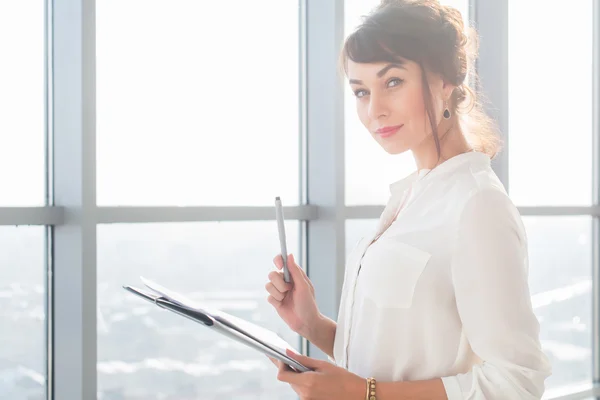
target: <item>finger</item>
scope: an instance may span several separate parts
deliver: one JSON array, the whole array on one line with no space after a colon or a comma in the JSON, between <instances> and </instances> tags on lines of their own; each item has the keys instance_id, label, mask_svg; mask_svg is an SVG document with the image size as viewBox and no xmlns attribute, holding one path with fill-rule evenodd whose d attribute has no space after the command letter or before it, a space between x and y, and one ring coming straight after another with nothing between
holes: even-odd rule
<instances>
[{"instance_id":1,"label":"finger","mask_svg":"<svg viewBox=\"0 0 600 400\"><path fill-rule=\"evenodd\" d=\"M267 300L273 307L277 309L282 306L282 305L281 301L276 300L273 296L269 295L267 299Z\"/></svg>"},{"instance_id":2,"label":"finger","mask_svg":"<svg viewBox=\"0 0 600 400\"><path fill-rule=\"evenodd\" d=\"M274 257L273 261L276 267L281 270L283 267L283 259L281 254L279 254Z\"/></svg>"},{"instance_id":3,"label":"finger","mask_svg":"<svg viewBox=\"0 0 600 400\"><path fill-rule=\"evenodd\" d=\"M285 298L285 294L280 292L273 284L272 282L267 282L267 283L265 287L269 294L275 298L276 300L281 301Z\"/></svg>"},{"instance_id":4,"label":"finger","mask_svg":"<svg viewBox=\"0 0 600 400\"><path fill-rule=\"evenodd\" d=\"M288 365L280 361L279 362L279 368L277 376L277 380L291 384L301 385L305 383L306 377L301 376L304 374L293 371Z\"/></svg>"},{"instance_id":5,"label":"finger","mask_svg":"<svg viewBox=\"0 0 600 400\"><path fill-rule=\"evenodd\" d=\"M296 264L294 257L292 253L290 253L287 257L287 263L288 269L292 272L293 267L296 267L296 272L300 272L301 275L305 272ZM274 257L273 261L275 265L279 270L283 269L283 258L281 254L278 254L278 255Z\"/></svg>"},{"instance_id":6,"label":"finger","mask_svg":"<svg viewBox=\"0 0 600 400\"><path fill-rule=\"evenodd\" d=\"M301 364L311 369L316 371L321 369L328 364L326 361L324 361L312 358L299 354L292 350L288 348L285 353L290 357L296 360Z\"/></svg>"},{"instance_id":7,"label":"finger","mask_svg":"<svg viewBox=\"0 0 600 400\"><path fill-rule=\"evenodd\" d=\"M269 278L271 282L279 292L284 293L292 289L293 285L290 283L285 282L283 275L283 273L278 271L272 271L268 274L268 278Z\"/></svg>"},{"instance_id":8,"label":"finger","mask_svg":"<svg viewBox=\"0 0 600 400\"><path fill-rule=\"evenodd\" d=\"M289 254L287 259L289 263L287 263L291 278L291 283L293 286L295 282L302 287L308 287L314 295L314 288L310 280L304 271L295 261L293 254ZM283 269L283 257L279 254L273 260L275 264L278 269Z\"/></svg>"}]
</instances>

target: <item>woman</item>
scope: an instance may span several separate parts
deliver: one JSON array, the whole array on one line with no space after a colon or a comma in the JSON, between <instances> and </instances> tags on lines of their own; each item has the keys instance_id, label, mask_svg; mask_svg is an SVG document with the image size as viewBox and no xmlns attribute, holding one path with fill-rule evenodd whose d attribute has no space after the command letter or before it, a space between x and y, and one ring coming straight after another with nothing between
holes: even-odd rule
<instances>
[{"instance_id":1,"label":"woman","mask_svg":"<svg viewBox=\"0 0 600 400\"><path fill-rule=\"evenodd\" d=\"M341 58L348 81L356 97L357 112L363 125L387 153L398 154L411 150L418 171L390 185L391 195L375 231L361 240L348 257L337 323L319 313L310 281L291 255L288 261L293 283L283 281L281 255L273 260L278 269L269 273L268 300L288 326L326 353L335 364L289 353L315 372L296 373L279 366L278 379L289 383L302 399L343 400L461 399L512 400L540 399L544 392L544 380L551 375L551 366L540 345L538 321L533 313L528 285L528 254L526 233L519 214L489 163L498 152L499 142L493 125L465 82L475 48L467 38L459 11L432 0L384 0L345 41Z\"/></svg>"}]
</instances>

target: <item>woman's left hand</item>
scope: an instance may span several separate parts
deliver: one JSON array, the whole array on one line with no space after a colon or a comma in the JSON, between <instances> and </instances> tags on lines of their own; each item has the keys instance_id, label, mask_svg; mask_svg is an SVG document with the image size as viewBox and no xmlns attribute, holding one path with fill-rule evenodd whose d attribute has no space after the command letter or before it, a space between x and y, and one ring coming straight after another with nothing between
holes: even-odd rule
<instances>
[{"instance_id":1,"label":"woman's left hand","mask_svg":"<svg viewBox=\"0 0 600 400\"><path fill-rule=\"evenodd\" d=\"M279 369L277 377L278 380L289 383L292 388L299 396L301 400L364 400L366 392L366 380L350 372L327 361L323 361L297 354L287 349L287 355L314 371L299 373L291 370L287 365L275 359L271 358L272 362L277 365Z\"/></svg>"}]
</instances>

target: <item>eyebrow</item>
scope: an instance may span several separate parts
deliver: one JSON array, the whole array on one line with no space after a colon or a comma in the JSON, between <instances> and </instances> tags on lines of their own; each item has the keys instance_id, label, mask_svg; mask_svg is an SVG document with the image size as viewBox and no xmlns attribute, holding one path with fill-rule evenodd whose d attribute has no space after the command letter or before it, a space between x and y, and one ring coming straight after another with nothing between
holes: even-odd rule
<instances>
[{"instance_id":1,"label":"eyebrow","mask_svg":"<svg viewBox=\"0 0 600 400\"><path fill-rule=\"evenodd\" d=\"M406 67L401 63L390 63L383 68L379 71L376 74L378 78L380 78L386 74L389 70L394 68L406 70ZM360 80L354 79L350 79L349 82L351 84L361 84L364 83Z\"/></svg>"}]
</instances>

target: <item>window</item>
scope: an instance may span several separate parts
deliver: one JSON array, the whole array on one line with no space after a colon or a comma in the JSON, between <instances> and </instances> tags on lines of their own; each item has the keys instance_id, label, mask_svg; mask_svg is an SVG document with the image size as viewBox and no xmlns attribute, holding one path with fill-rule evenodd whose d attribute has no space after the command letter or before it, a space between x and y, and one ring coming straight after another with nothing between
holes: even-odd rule
<instances>
[{"instance_id":1,"label":"window","mask_svg":"<svg viewBox=\"0 0 600 400\"><path fill-rule=\"evenodd\" d=\"M279 251L276 221L246 222L174 223L170 224L102 225L98 227L98 391L106 399L191 398L264 398L295 399L295 393L286 385L276 379L277 370L265 356L221 336L198 324L160 309L122 290L124 284L139 285L142 276L227 312L271 329L299 350L299 336L290 330L267 301L264 285L268 280L267 274L274 268L272 260ZM288 252L298 256L299 240L299 222L286 222Z\"/></svg>"},{"instance_id":2,"label":"window","mask_svg":"<svg viewBox=\"0 0 600 400\"><path fill-rule=\"evenodd\" d=\"M266 0L250 2L146 1L137 0L113 1L97 1L97 204L103 206L272 206L275 195L281 197L285 206L299 205L299 60L299 11L297 2ZM296 398L289 386L277 381L275 368L266 357L226 339L199 325L151 306L123 291L122 284L138 285L141 275L278 332L287 341L299 348L299 337L288 328L268 302L264 286L279 244L275 222L226 222L99 225L98 230L98 391L105 399L190 398L262 398L267 394L283 399ZM299 222L289 221L287 227L288 251L297 253ZM133 342L132 332L140 333Z\"/></svg>"},{"instance_id":3,"label":"window","mask_svg":"<svg viewBox=\"0 0 600 400\"><path fill-rule=\"evenodd\" d=\"M576 387L592 381L592 268L592 217L540 217L528 216L523 218L527 231L529 246L530 270L529 276L533 307L541 326L540 338L544 352L549 356L553 366L553 374L546 382L546 386L549 390L571 386Z\"/></svg>"},{"instance_id":4,"label":"window","mask_svg":"<svg viewBox=\"0 0 600 400\"><path fill-rule=\"evenodd\" d=\"M592 97L593 89L592 74L593 2L577 2L566 8L544 2L544 18L537 19L536 29L531 29L532 16L539 16L539 3L510 1L508 8L508 97L509 101L508 114L508 189L511 197L517 205L534 207L539 206L592 206ZM540 336L543 348L553 363L553 374L546 382L548 396L574 393L582 390L592 382L592 340L593 336L592 309L593 300L592 285L592 216L557 216L524 216L529 238L530 260L530 285L534 310L541 323ZM558 64L544 62L558 56L562 60L569 60L568 75ZM549 21L562 20L563 28L559 33ZM570 82L566 86L557 82L563 75ZM561 107L556 109L556 99Z\"/></svg>"},{"instance_id":5,"label":"window","mask_svg":"<svg viewBox=\"0 0 600 400\"><path fill-rule=\"evenodd\" d=\"M44 73L45 63L44 1L0 1L0 50L2 57L0 70L0 207L19 207L42 206L45 202L45 82ZM16 226L4 225L0 223L0 398L39 400L46 400L46 351L45 228L40 226Z\"/></svg>"},{"instance_id":6,"label":"window","mask_svg":"<svg viewBox=\"0 0 600 400\"><path fill-rule=\"evenodd\" d=\"M45 353L45 300L44 227L24 227L0 226L0 300L0 398L42 400L46 398L45 381L46 377L45 366L46 360Z\"/></svg>"},{"instance_id":7,"label":"window","mask_svg":"<svg viewBox=\"0 0 600 400\"><path fill-rule=\"evenodd\" d=\"M121 1L102 0L97 2L97 197L98 205L250 205L272 205L274 196L281 196L286 205L298 204L299 148L299 59L298 55L299 29L298 2L272 0L227 2L186 0L160 1L125 0Z\"/></svg>"},{"instance_id":8,"label":"window","mask_svg":"<svg viewBox=\"0 0 600 400\"><path fill-rule=\"evenodd\" d=\"M4 1L0 3L0 48L3 60L0 65L0 125L0 206L35 206L44 204L44 153L44 110L45 104L44 81L44 1Z\"/></svg>"},{"instance_id":9,"label":"window","mask_svg":"<svg viewBox=\"0 0 600 400\"><path fill-rule=\"evenodd\" d=\"M349 87L345 82L345 144L346 150L345 161L346 173L345 196L347 205L362 205L385 204L389 196L389 184L410 174L416 168L412 154L408 152L398 155L388 155L375 141L361 124L356 114L355 105L356 101ZM345 31L346 35L350 34L361 21L361 16L366 14L380 2L377 0L345 0ZM453 0L451 1L442 1L442 3L456 7L465 16L468 9L468 0Z\"/></svg>"},{"instance_id":10,"label":"window","mask_svg":"<svg viewBox=\"0 0 600 400\"><path fill-rule=\"evenodd\" d=\"M301 27L303 16L318 15L326 23L338 24L337 9L315 1L308 14L299 1L201 2L194 0L100 0L75 13L70 0L0 2L0 46L5 62L0 63L0 331L0 398L46 400L47 368L46 329L54 326L57 346L90 339L89 325L59 317L47 326L47 267L62 272L94 263L89 254L97 255L97 275L82 274L81 285L55 298L54 309L97 310L97 354L75 345L72 353L56 351L52 361L55 396L97 395L102 400L173 398L297 399L295 392L275 378L277 372L266 357L127 293L122 285L140 285L140 275L278 332L285 340L300 348L300 338L288 328L267 302L264 286L278 250L276 221L244 221L254 210L245 207L238 221L125 224L111 206L272 206L274 196L281 196L286 206L299 205L302 193L329 202L319 186L335 185L330 152L308 159L325 170L323 182L307 172L302 146L324 133L310 128L306 138L300 137L301 115L308 116L308 126L337 126L338 111L314 118L315 103L301 110L300 61L328 57L314 40L330 44L338 29L321 29L313 20ZM508 64L510 85L491 92L503 100L508 89L509 107L498 111L504 122L509 115L509 191L518 206L532 206L524 218L529 240L531 301L541 325L541 343L555 370L547 382L547 397L586 391L592 383L592 367L599 359L592 351L592 285L592 253L597 251L591 235L594 216L535 216L537 206L595 206L592 196L592 70L593 5L587 1L564 7L543 3L546 20L562 20L567 28L558 32L547 21L536 19L536 30L529 30L527 22L539 15L539 4L512 2L508 19L503 8L478 0L445 0L466 15L470 2L489 31L496 51L485 54L483 77L489 78ZM370 137L357 119L352 95L345 84L345 195L346 231L347 253L377 225L378 208L388 200L390 184L415 170L411 153L389 157ZM64 172L73 169L75 176L96 176L96 192L84 184L55 186L58 210L47 205L46 180L52 185L54 169L46 170L46 143L74 156L63 160L53 153L58 183L68 182ZM379 0L345 0L344 28L347 34ZM305 235L304 222L287 220L288 249L299 257ZM323 228L306 230L314 243L330 239L337 220L316 211L309 219L326 220ZM314 68L306 76L307 92L335 95L319 89L328 68ZM312 269L322 288L336 294L331 267ZM566 85L559 69L540 62L554 58L570 61ZM69 124L83 117L96 122L96 132L83 132ZM83 56L82 71L72 74L64 67ZM53 240L46 241L47 223L60 225ZM9 206L34 208L17 211L25 220L15 223ZM53 265L47 255L60 254L63 248L74 249ZM76 143L96 143L96 154L91 156ZM96 59L89 57L89 38L96 38ZM509 32L509 60L505 59L503 32ZM334 314L332 295L324 300L327 310ZM338 259L332 245L323 259ZM79 232L81 236L60 235L62 228ZM308 250L310 261L322 256L314 248ZM97 367L96 381L88 376L89 367ZM45 91L46 75L56 90ZM148 209L136 208L135 215L148 215ZM83 289L96 284L97 296ZM173 207L157 217L168 220ZM87 157L95 158L97 165L90 168ZM83 209L76 208L83 193ZM97 226L97 239L89 224Z\"/></svg>"},{"instance_id":11,"label":"window","mask_svg":"<svg viewBox=\"0 0 600 400\"><path fill-rule=\"evenodd\" d=\"M540 14L540 2L523 2L511 0L509 4L509 150L509 180L511 197L519 206L539 206L592 205L592 77L593 1L574 2L568 8L556 3L543 3L544 18L537 18ZM561 21L562 29L556 29L557 20ZM531 29L532 17L536 22L535 29ZM551 62L554 58L564 62Z\"/></svg>"}]
</instances>

